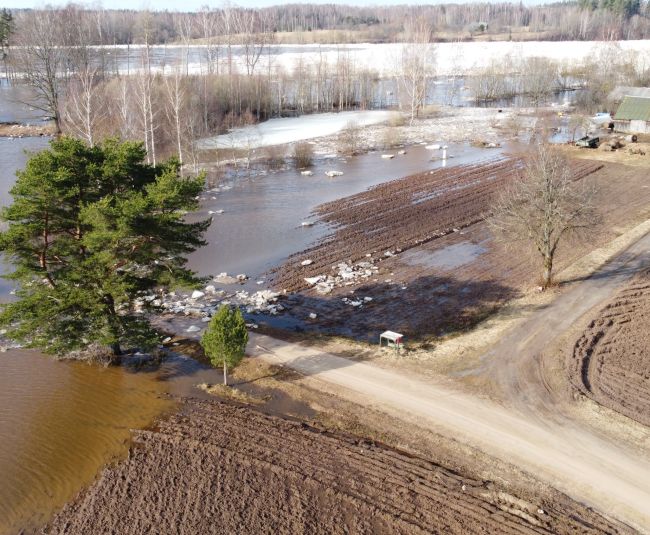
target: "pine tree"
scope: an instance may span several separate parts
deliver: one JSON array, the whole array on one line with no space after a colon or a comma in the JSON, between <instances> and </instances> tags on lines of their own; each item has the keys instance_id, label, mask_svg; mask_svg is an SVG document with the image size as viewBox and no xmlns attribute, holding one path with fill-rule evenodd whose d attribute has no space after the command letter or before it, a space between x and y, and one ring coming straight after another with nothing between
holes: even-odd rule
<instances>
[{"instance_id":1,"label":"pine tree","mask_svg":"<svg viewBox=\"0 0 650 535\"><path fill-rule=\"evenodd\" d=\"M9 337L49 352L58 352L84 348L93 343L109 346L118 356L124 347L149 349L159 338L145 317L136 310L135 300L157 289L175 285L192 286L201 281L186 266L186 255L204 244L202 235L210 221L184 222L183 214L197 207L196 197L203 188L204 177L180 178L178 161L171 160L155 168L144 163L145 153L141 143L111 140L91 148L80 140L64 137L51 142L50 148L31 157L12 190L13 203L0 212L0 219L7 224L7 230L0 232L0 250L15 269L5 277L18 282L15 301L0 308L0 325L7 328Z\"/></svg>"},{"instance_id":2,"label":"pine tree","mask_svg":"<svg viewBox=\"0 0 650 535\"><path fill-rule=\"evenodd\" d=\"M248 341L248 333L244 319L239 309L232 309L224 304L212 318L200 342L213 366L223 366L224 385L227 385L227 376L228 368L232 369L243 359Z\"/></svg>"}]
</instances>

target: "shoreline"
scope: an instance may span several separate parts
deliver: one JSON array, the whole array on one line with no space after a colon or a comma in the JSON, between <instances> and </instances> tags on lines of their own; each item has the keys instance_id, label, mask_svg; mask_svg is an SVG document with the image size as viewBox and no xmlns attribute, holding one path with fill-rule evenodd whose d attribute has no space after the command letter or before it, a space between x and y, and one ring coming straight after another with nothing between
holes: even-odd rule
<instances>
[{"instance_id":1,"label":"shoreline","mask_svg":"<svg viewBox=\"0 0 650 535\"><path fill-rule=\"evenodd\" d=\"M26 123L10 122L0 122L0 137L13 139L13 138L36 137L52 137L55 135L54 126L50 124L34 125Z\"/></svg>"}]
</instances>

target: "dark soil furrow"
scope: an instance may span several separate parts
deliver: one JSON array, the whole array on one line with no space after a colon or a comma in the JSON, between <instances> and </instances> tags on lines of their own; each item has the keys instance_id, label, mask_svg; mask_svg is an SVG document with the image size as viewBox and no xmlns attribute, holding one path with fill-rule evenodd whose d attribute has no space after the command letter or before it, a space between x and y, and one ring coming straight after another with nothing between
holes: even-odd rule
<instances>
[{"instance_id":1,"label":"dark soil furrow","mask_svg":"<svg viewBox=\"0 0 650 535\"><path fill-rule=\"evenodd\" d=\"M157 430L138 432L129 458L105 470L95 484L61 512L46 529L44 533L195 534L229 533L390 534L441 533L448 534L480 533L484 534L621 533L621 528L558 493L529 501L518 498L503 501L504 493L497 488L488 491L488 483L449 470L421 458L353 437L323 432L294 421L267 416L246 408L225 403L185 400L182 411L161 422ZM545 511L538 514L534 503L544 503Z\"/></svg>"}]
</instances>

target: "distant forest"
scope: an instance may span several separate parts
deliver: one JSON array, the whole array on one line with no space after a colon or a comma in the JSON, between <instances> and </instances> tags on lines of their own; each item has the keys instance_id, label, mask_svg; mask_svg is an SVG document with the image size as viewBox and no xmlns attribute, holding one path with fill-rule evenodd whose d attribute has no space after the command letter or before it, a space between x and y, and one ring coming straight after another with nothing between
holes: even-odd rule
<instances>
[{"instance_id":1,"label":"distant forest","mask_svg":"<svg viewBox=\"0 0 650 535\"><path fill-rule=\"evenodd\" d=\"M239 33L262 33L273 37L274 42L299 43L329 42L334 43L367 42L392 42L404 40L405 22L416 18L426 21L434 30L434 41L493 40L621 40L650 38L650 1L632 0L579 0L534 6L525 6L521 3L486 3L410 6L360 7L341 5L292 4L256 9L246 9L230 4L189 13L162 11L143 11L100 9L72 4L56 10L44 9L44 13L52 15L54 10L71 22L81 17L88 19L84 25L93 29L88 37L94 45L137 44L146 41L142 28L147 27L146 40L149 44L167 44L217 38ZM35 15L31 10L14 10L12 14L15 33L20 33L21 18Z\"/></svg>"}]
</instances>

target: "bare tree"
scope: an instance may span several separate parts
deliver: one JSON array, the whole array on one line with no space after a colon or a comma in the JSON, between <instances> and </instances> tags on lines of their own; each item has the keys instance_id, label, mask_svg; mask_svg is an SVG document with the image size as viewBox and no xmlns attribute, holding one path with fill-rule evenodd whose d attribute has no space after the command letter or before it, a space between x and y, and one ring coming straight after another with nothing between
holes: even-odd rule
<instances>
[{"instance_id":1,"label":"bare tree","mask_svg":"<svg viewBox=\"0 0 650 535\"><path fill-rule=\"evenodd\" d=\"M527 160L522 175L510 187L506 189L494 205L493 213L488 220L490 226L497 237L509 243L528 241L541 256L543 262L542 287L547 288L552 281L554 259L559 245L568 235L586 231L594 227L600 218L594 204L595 189L583 181L574 180L571 170L562 154L548 144L544 143L539 145Z\"/></svg>"},{"instance_id":2,"label":"bare tree","mask_svg":"<svg viewBox=\"0 0 650 535\"><path fill-rule=\"evenodd\" d=\"M186 94L179 68L177 66L172 75L164 76L164 85L167 103L165 110L169 121L173 128L179 160L181 164L181 176L183 172L182 165L184 161L183 156L183 144L185 136L184 127L185 122L182 116L184 111Z\"/></svg>"},{"instance_id":3,"label":"bare tree","mask_svg":"<svg viewBox=\"0 0 650 535\"><path fill-rule=\"evenodd\" d=\"M18 71L22 73L27 83L33 87L36 97L30 104L34 107L50 115L55 123L56 133L61 133L61 108L60 101L62 90L63 80L62 76L65 64L65 54L66 50L62 45L60 30L62 22L58 21L59 13L53 9L48 9L37 11L31 11L22 20L14 51L14 60Z\"/></svg>"},{"instance_id":4,"label":"bare tree","mask_svg":"<svg viewBox=\"0 0 650 535\"><path fill-rule=\"evenodd\" d=\"M239 9L235 13L234 21L239 43L241 47L242 52L247 75L252 76L265 48L271 43L272 37L272 33L264 30L259 15L256 11Z\"/></svg>"},{"instance_id":5,"label":"bare tree","mask_svg":"<svg viewBox=\"0 0 650 535\"><path fill-rule=\"evenodd\" d=\"M85 140L89 145L93 146L95 142L95 133L98 123L107 114L101 98L102 89L98 82L97 69L93 67L88 67L72 75L67 87L63 116L65 121L66 129Z\"/></svg>"},{"instance_id":6,"label":"bare tree","mask_svg":"<svg viewBox=\"0 0 650 535\"><path fill-rule=\"evenodd\" d=\"M219 49L219 43L217 37L219 24L218 13L207 6L203 6L198 13L199 21L199 26L204 46L204 52L206 63L206 72L209 74L218 73Z\"/></svg>"},{"instance_id":7,"label":"bare tree","mask_svg":"<svg viewBox=\"0 0 650 535\"><path fill-rule=\"evenodd\" d=\"M404 92L407 98L411 124L415 119L426 100L427 81L434 75L435 65L435 48L432 42L432 29L428 22L423 19L409 21L405 26L405 37L406 41L402 46L399 62L400 62L399 86Z\"/></svg>"}]
</instances>

